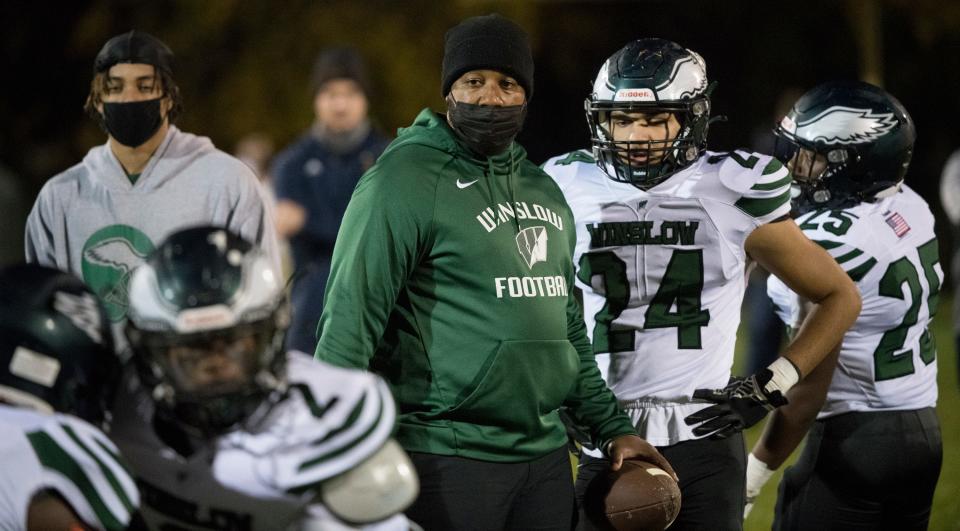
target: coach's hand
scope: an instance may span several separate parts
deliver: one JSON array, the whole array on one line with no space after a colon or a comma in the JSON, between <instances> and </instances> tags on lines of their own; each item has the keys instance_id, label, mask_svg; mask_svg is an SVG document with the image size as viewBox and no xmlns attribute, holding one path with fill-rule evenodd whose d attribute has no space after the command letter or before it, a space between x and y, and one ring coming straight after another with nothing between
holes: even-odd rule
<instances>
[{"instance_id":1,"label":"coach's hand","mask_svg":"<svg viewBox=\"0 0 960 531\"><path fill-rule=\"evenodd\" d=\"M721 439L752 426L764 418L768 412L787 403L786 398L778 391L769 391L765 388L772 377L771 369L764 369L749 378L736 377L724 389L699 389L694 392L693 397L715 403L684 418L687 425L700 424L693 429L694 435L699 436L709 435L713 438Z\"/></svg>"},{"instance_id":2,"label":"coach's hand","mask_svg":"<svg viewBox=\"0 0 960 531\"><path fill-rule=\"evenodd\" d=\"M615 471L621 468L624 459L637 459L653 463L670 474L674 480L679 482L679 479L669 463L660 453L657 449L642 438L636 435L628 435L617 436L609 445L608 454L611 461L611 469Z\"/></svg>"}]
</instances>

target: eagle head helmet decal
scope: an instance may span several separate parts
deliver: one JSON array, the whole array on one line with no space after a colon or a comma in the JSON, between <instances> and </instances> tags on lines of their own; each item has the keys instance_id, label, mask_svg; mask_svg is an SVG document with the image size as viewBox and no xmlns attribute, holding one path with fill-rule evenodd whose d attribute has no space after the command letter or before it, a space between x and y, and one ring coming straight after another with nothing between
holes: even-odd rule
<instances>
[{"instance_id":1,"label":"eagle head helmet decal","mask_svg":"<svg viewBox=\"0 0 960 531\"><path fill-rule=\"evenodd\" d=\"M858 81L854 82L829 82L816 86L801 97L774 129L777 139L776 156L788 163L795 179L794 202L795 212L801 213L818 208L841 208L865 201L876 201L897 192L909 166L916 136L913 121L901 103L894 97L879 87Z\"/></svg>"}]
</instances>

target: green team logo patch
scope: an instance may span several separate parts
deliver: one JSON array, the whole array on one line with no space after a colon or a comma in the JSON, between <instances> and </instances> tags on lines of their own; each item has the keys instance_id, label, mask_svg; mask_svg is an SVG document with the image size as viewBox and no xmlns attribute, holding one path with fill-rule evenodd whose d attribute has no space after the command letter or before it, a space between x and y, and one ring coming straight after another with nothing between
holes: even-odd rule
<instances>
[{"instance_id":1,"label":"green team logo patch","mask_svg":"<svg viewBox=\"0 0 960 531\"><path fill-rule=\"evenodd\" d=\"M135 268L142 264L146 258L154 249L154 245L144 233L134 227L118 224L104 227L93 234L84 245L82 253L82 278L92 290L99 295L106 308L109 319L114 322L120 321L126 316L128 295L127 288L131 274Z\"/></svg>"}]
</instances>

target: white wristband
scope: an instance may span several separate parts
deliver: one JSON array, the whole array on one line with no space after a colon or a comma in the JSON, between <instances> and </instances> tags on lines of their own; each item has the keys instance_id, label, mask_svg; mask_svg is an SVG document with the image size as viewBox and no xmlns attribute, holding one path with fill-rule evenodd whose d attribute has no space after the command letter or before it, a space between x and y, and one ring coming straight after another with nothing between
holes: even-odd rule
<instances>
[{"instance_id":1,"label":"white wristband","mask_svg":"<svg viewBox=\"0 0 960 531\"><path fill-rule=\"evenodd\" d=\"M756 458L751 451L748 455L748 459L746 471L746 493L748 501L752 501L759 493L764 485L771 478L775 471L774 469L770 469L767 464Z\"/></svg>"},{"instance_id":2,"label":"white wristband","mask_svg":"<svg viewBox=\"0 0 960 531\"><path fill-rule=\"evenodd\" d=\"M800 372L792 362L786 358L782 357L778 357L774 362L767 367L773 374L771 380L765 385L764 389L768 394L778 390L784 397L788 390L800 380Z\"/></svg>"}]
</instances>

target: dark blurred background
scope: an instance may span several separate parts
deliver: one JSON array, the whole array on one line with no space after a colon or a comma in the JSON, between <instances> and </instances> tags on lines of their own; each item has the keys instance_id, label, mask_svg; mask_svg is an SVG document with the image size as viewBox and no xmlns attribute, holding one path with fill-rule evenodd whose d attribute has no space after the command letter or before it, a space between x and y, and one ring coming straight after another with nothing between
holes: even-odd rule
<instances>
[{"instance_id":1,"label":"dark blurred background","mask_svg":"<svg viewBox=\"0 0 960 531\"><path fill-rule=\"evenodd\" d=\"M81 109L90 84L92 59L107 38L135 27L153 33L169 44L178 58L174 73L184 95L185 111L178 124L185 131L210 136L221 149L232 152L237 141L251 133L262 133L280 149L309 125L312 119L309 73L315 54L327 45L354 45L369 61L375 90L371 105L373 119L387 133L407 124L425 106L442 109L439 75L444 31L464 17L497 11L518 21L532 36L536 63L536 88L521 141L538 164L553 154L588 145L582 102L602 61L629 40L643 36L667 37L701 53L707 63L709 76L720 83L714 95L714 112L730 117L710 131L710 148L763 147L784 92L791 98L822 80L859 78L880 84L900 98L916 120L919 136L908 182L927 198L942 220L936 188L942 166L951 151L960 146L960 72L960 3L930 0L762 1L684 1L601 2L566 1L488 2L255 0L160 1L80 0L59 3L15 1L0 3L2 70L0 121L0 188L0 235L16 235L7 246L21 246L22 222L40 188L48 178L78 162L90 147L103 142L105 136ZM940 237L945 259L952 241L948 229Z\"/></svg>"},{"instance_id":2,"label":"dark blurred background","mask_svg":"<svg viewBox=\"0 0 960 531\"><path fill-rule=\"evenodd\" d=\"M88 149L105 141L105 135L81 110L90 85L93 57L108 38L136 27L165 40L176 54L175 76L185 99L185 112L177 125L189 132L209 136L219 148L232 153L240 140L254 133L281 149L311 124L313 116L309 77L316 52L329 45L353 45L362 51L370 65L374 90L370 113L381 130L393 134L427 105L441 111L440 72L444 32L466 16L498 12L519 22L531 35L536 63L535 93L520 140L537 164L552 155L589 145L582 103L603 60L631 39L647 36L667 37L699 52L706 59L709 78L718 81L713 110L730 118L710 129L710 149L769 148L768 134L784 104L822 80L860 78L883 86L903 102L916 121L919 137L907 182L926 198L937 215L943 268L948 271L954 237L940 206L938 183L944 161L960 144L960 6L957 0L601 1L454 1L178 0L174 1L74 0L59 2L4 0L0 4L0 263L23 259L23 222L41 186L52 176L79 162ZM943 416L945 459L931 529L959 530L960 455L956 446L960 397L956 391L954 353L950 352L949 302L942 302L940 312ZM775 489L769 486L746 529L769 529Z\"/></svg>"}]
</instances>

